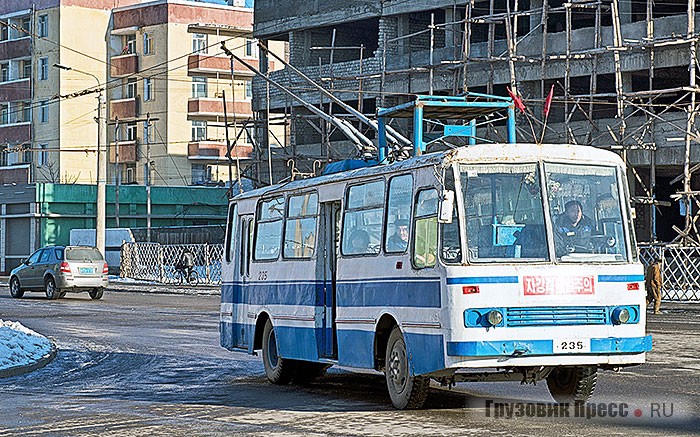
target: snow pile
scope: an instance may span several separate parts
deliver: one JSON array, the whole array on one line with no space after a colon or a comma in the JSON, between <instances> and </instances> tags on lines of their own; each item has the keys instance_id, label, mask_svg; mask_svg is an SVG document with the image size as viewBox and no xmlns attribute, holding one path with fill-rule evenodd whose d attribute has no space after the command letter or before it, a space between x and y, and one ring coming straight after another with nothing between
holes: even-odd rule
<instances>
[{"instance_id":1,"label":"snow pile","mask_svg":"<svg viewBox=\"0 0 700 437\"><path fill-rule=\"evenodd\" d=\"M27 328L18 322L4 321L0 318L0 371L15 367L30 365L38 361L44 356L50 354L52 347L51 342L46 338L35 332Z\"/></svg>"}]
</instances>

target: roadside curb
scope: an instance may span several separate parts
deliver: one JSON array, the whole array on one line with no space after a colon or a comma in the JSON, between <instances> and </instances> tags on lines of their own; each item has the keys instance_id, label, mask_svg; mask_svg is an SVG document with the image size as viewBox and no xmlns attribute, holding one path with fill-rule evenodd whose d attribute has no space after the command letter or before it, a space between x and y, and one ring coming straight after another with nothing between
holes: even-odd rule
<instances>
[{"instance_id":1,"label":"roadside curb","mask_svg":"<svg viewBox=\"0 0 700 437\"><path fill-rule=\"evenodd\" d=\"M50 352L41 357L39 360L31 364L17 366L4 369L0 369L0 378L4 378L17 376L32 372L41 368L48 364L56 357L58 350L53 340L48 339L51 344L51 348Z\"/></svg>"},{"instance_id":2,"label":"roadside curb","mask_svg":"<svg viewBox=\"0 0 700 437\"><path fill-rule=\"evenodd\" d=\"M163 284L144 283L130 284L114 284L110 283L105 291L108 292L123 292L140 293L157 294L180 295L220 295L221 290L219 286L198 286L194 287L169 285Z\"/></svg>"}]
</instances>

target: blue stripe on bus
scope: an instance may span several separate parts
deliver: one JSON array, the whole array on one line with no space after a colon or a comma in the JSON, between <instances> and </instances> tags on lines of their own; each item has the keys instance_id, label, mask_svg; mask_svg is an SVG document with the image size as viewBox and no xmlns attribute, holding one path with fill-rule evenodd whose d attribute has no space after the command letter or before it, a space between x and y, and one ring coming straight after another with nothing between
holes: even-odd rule
<instances>
[{"instance_id":1,"label":"blue stripe on bus","mask_svg":"<svg viewBox=\"0 0 700 437\"><path fill-rule=\"evenodd\" d=\"M598 282L639 282L644 281L644 275L598 275Z\"/></svg>"},{"instance_id":2,"label":"blue stripe on bus","mask_svg":"<svg viewBox=\"0 0 700 437\"><path fill-rule=\"evenodd\" d=\"M225 303L261 305L284 305L313 306L318 305L323 306L324 288L323 282L261 282L259 283L230 283L222 284L222 295L221 302Z\"/></svg>"},{"instance_id":3,"label":"blue stripe on bus","mask_svg":"<svg viewBox=\"0 0 700 437\"><path fill-rule=\"evenodd\" d=\"M446 279L448 285L462 285L485 284L513 283L519 283L519 276L486 276L484 277L451 277Z\"/></svg>"},{"instance_id":4,"label":"blue stripe on bus","mask_svg":"<svg viewBox=\"0 0 700 437\"><path fill-rule=\"evenodd\" d=\"M553 340L504 340L502 341L479 341L457 342L447 342L447 355L452 356L475 357L501 357L506 356L515 358L520 356L553 355ZM644 337L622 338L611 337L607 338L590 338L590 353L601 354L634 353L638 353L650 351L652 346L650 334Z\"/></svg>"},{"instance_id":5,"label":"blue stripe on bus","mask_svg":"<svg viewBox=\"0 0 700 437\"><path fill-rule=\"evenodd\" d=\"M361 282L339 281L337 285L337 307L420 307L441 308L440 278L431 281L423 280L409 280L377 281L369 279Z\"/></svg>"}]
</instances>

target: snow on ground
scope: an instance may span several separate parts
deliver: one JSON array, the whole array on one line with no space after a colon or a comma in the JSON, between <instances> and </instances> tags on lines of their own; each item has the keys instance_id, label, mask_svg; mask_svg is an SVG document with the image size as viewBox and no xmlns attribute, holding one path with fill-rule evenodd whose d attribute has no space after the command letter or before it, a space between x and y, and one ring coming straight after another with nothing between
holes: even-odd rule
<instances>
[{"instance_id":1,"label":"snow on ground","mask_svg":"<svg viewBox=\"0 0 700 437\"><path fill-rule=\"evenodd\" d=\"M27 328L18 322L6 321L0 320L0 371L15 367L29 365L33 364L38 361L44 356L50 353L52 346L50 341L43 336Z\"/></svg>"}]
</instances>

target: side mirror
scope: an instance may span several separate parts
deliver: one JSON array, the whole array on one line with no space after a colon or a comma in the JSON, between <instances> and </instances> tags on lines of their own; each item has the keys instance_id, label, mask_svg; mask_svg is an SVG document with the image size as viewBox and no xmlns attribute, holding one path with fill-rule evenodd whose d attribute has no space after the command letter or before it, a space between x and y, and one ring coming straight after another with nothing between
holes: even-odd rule
<instances>
[{"instance_id":1,"label":"side mirror","mask_svg":"<svg viewBox=\"0 0 700 437\"><path fill-rule=\"evenodd\" d=\"M438 222L447 224L452 223L453 214L454 210L454 201L455 195L454 191L446 190L441 193L439 208Z\"/></svg>"},{"instance_id":2,"label":"side mirror","mask_svg":"<svg viewBox=\"0 0 700 437\"><path fill-rule=\"evenodd\" d=\"M28 260L23 258L23 259L20 260L20 264L28 265Z\"/></svg>"}]
</instances>

